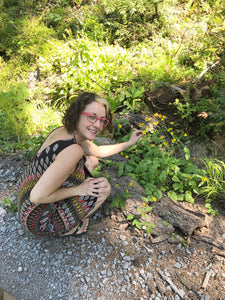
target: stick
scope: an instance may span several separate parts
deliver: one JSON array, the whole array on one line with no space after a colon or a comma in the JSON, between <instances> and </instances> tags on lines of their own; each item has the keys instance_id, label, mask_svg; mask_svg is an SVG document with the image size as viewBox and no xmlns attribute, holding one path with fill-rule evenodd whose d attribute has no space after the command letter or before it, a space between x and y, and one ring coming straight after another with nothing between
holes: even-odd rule
<instances>
[{"instance_id":1,"label":"stick","mask_svg":"<svg viewBox=\"0 0 225 300\"><path fill-rule=\"evenodd\" d=\"M183 299L184 299L185 294L184 292L179 290L174 284L170 278L169 278L165 275L164 274L158 267L157 269L156 269L163 279L167 281L173 290Z\"/></svg>"},{"instance_id":2,"label":"stick","mask_svg":"<svg viewBox=\"0 0 225 300\"><path fill-rule=\"evenodd\" d=\"M207 271L205 278L203 282L202 287L203 288L205 289L207 287L209 279L211 275L212 270L210 269L211 270Z\"/></svg>"}]
</instances>

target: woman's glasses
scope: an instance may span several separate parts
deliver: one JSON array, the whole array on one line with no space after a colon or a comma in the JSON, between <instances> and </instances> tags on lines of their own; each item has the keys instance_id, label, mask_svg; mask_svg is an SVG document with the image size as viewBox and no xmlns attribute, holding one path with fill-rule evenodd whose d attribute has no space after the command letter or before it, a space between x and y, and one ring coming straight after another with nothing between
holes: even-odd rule
<instances>
[{"instance_id":1,"label":"woman's glasses","mask_svg":"<svg viewBox=\"0 0 225 300\"><path fill-rule=\"evenodd\" d=\"M106 127L108 125L109 121L108 119L104 118L100 118L93 114L89 113L83 111L82 114L85 114L87 116L87 120L91 123L96 123L99 119L101 126Z\"/></svg>"}]
</instances>

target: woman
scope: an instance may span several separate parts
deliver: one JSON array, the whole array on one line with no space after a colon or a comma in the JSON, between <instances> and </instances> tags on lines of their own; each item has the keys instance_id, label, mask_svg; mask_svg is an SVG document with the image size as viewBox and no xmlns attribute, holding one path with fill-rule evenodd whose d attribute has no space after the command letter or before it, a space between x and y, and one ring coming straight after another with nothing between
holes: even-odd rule
<instances>
[{"instance_id":1,"label":"woman","mask_svg":"<svg viewBox=\"0 0 225 300\"><path fill-rule=\"evenodd\" d=\"M106 100L93 93L84 92L77 99L67 110L63 118L63 126L57 128L51 132L37 152L22 176L18 192L18 205L19 219L22 225L31 233L41 236L55 236L80 235L87 232L90 215L94 213L103 203L109 195L111 190L109 183L104 177L98 178L93 178L91 174L98 162L98 158L104 158L122 151L136 143L142 135L140 130L133 132L128 142L110 145L97 146L91 141L104 129L111 131L112 125L110 108Z\"/></svg>"}]
</instances>

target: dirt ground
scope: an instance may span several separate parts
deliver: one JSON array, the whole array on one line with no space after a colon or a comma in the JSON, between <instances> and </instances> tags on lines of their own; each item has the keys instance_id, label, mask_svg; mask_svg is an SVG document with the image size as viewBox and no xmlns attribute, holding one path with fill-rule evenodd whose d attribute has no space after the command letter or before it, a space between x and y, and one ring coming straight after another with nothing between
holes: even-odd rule
<instances>
[{"instance_id":1,"label":"dirt ground","mask_svg":"<svg viewBox=\"0 0 225 300\"><path fill-rule=\"evenodd\" d=\"M178 291L183 291L188 295L188 299L225 299L225 205L224 199L213 204L213 208L218 210L219 215L215 216L209 215L205 207L203 202L199 201L194 204L183 203L179 204L186 209L205 215L206 225L197 229L189 236L185 236L178 228L174 228L174 232L160 232L148 235L145 233L136 229L127 222L124 212L120 209L110 207L110 201L107 201L100 210L104 218L100 220L92 218L88 235L89 238L97 242L100 237L95 233L103 228L110 229L103 234L107 235L109 231L111 236L106 239L112 244L118 245L119 236L126 236L126 241L128 241L126 248L127 253L135 258L133 262L136 269L144 269L145 273L152 273L153 277L148 282L149 290L153 295L157 289L161 295L166 296L170 299L176 294L175 287ZM20 154L0 156L0 162L5 172L11 168L19 167L23 166L24 162ZM111 177L112 193L111 198L115 196L118 192L118 186L123 192L128 182L129 178L117 178L115 170L107 168L107 174ZM10 182L5 182L8 188L0 190L0 201L6 197L11 196L15 193L15 184ZM208 154L204 146L197 144L191 144L191 153L198 158ZM158 110L160 109L159 104L161 104L161 112L166 111L165 104L163 101L159 101L161 95L156 95L151 100ZM141 188L137 183L130 192L140 202ZM141 287L137 284L135 287L137 295L140 288L140 298L143 296ZM212 145L221 151L223 139L216 145ZM174 112L170 105L171 113L169 120L174 121ZM140 253L136 253L134 243L139 245ZM119 260L120 253L115 251L111 256L117 256ZM168 96L168 92L166 95L162 100ZM171 97L175 97L173 93ZM162 219L162 223L166 221ZM150 260L151 264L147 264Z\"/></svg>"}]
</instances>

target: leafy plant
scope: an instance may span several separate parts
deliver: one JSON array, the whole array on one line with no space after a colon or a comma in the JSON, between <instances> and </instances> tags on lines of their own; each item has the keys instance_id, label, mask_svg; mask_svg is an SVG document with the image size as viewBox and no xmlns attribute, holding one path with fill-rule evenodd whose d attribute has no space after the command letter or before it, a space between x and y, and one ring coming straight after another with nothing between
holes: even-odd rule
<instances>
[{"instance_id":1,"label":"leafy plant","mask_svg":"<svg viewBox=\"0 0 225 300\"><path fill-rule=\"evenodd\" d=\"M3 208L5 208L10 212L15 212L17 209L17 205L11 200L7 197L5 198L0 202L2 202L1 204Z\"/></svg>"},{"instance_id":2,"label":"leafy plant","mask_svg":"<svg viewBox=\"0 0 225 300\"><path fill-rule=\"evenodd\" d=\"M206 202L210 202L216 199L217 197L222 199L225 195L225 164L224 162L217 159L204 159L203 161L205 165L206 169L207 170L202 170L202 172L201 183L199 184L200 188L199 193L206 196Z\"/></svg>"}]
</instances>

